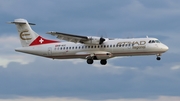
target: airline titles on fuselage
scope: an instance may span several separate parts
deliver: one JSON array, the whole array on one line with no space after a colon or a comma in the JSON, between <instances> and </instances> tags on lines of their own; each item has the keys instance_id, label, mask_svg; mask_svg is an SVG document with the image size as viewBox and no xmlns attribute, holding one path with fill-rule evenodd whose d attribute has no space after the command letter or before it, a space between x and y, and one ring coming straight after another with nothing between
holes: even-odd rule
<instances>
[{"instance_id":1,"label":"airline titles on fuselage","mask_svg":"<svg viewBox=\"0 0 180 101\"><path fill-rule=\"evenodd\" d=\"M130 42L128 41L124 41L126 42L118 42L117 45L119 45L125 47L123 46L128 46L128 47L132 46L132 49L142 49L146 48L146 41L138 41L140 42L136 41Z\"/></svg>"}]
</instances>

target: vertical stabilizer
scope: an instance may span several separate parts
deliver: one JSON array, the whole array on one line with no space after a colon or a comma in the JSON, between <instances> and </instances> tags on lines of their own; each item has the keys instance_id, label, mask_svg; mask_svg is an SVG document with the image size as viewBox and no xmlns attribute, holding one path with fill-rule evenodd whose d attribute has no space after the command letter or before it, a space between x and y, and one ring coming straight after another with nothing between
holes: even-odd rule
<instances>
[{"instance_id":1,"label":"vertical stabilizer","mask_svg":"<svg viewBox=\"0 0 180 101\"><path fill-rule=\"evenodd\" d=\"M15 19L14 22L10 22L16 25L19 35L19 36L21 43L22 46L25 47L29 46L39 35L31 29L30 25L36 25L32 23L28 23L27 20L23 19Z\"/></svg>"},{"instance_id":2,"label":"vertical stabilizer","mask_svg":"<svg viewBox=\"0 0 180 101\"><path fill-rule=\"evenodd\" d=\"M23 19L15 19L14 22L10 22L11 24L15 24L17 27L17 31L18 29L19 36L21 43L22 47L26 47L31 46L40 45L53 43L57 43L60 41L46 39L40 36L35 32L31 29L30 25L36 25L32 23L28 23L27 20Z\"/></svg>"}]
</instances>

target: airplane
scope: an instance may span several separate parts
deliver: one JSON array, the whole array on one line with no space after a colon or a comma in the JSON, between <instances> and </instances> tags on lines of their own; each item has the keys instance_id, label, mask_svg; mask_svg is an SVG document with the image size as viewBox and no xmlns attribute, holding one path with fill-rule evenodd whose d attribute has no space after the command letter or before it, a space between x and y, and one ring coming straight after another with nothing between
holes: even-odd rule
<instances>
[{"instance_id":1,"label":"airplane","mask_svg":"<svg viewBox=\"0 0 180 101\"><path fill-rule=\"evenodd\" d=\"M55 36L60 40L53 40L47 39L39 35L34 31L32 29L30 25L35 25L34 23L30 23L25 19L19 18L21 19L16 19L12 22L8 22L16 25L19 35L19 37L22 47L14 49L16 50L14 51L30 54L48 58L57 59L85 59L87 60L87 64L93 64L94 60L100 60L100 64L102 65L106 65L107 63L107 59L108 59L121 56L134 56L151 55L155 55L157 60L161 60L160 56L168 50L168 46L162 43L156 38L144 37L146 38L117 38L113 39L101 37L91 36L86 36L70 34L60 32L52 31L46 33ZM66 40L64 41L62 43L62 40Z\"/></svg>"}]
</instances>

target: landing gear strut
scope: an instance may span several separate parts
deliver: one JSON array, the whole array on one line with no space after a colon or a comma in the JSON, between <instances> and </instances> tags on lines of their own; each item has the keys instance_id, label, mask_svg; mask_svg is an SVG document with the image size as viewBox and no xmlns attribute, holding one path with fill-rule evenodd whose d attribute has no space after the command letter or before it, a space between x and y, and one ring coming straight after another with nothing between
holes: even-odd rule
<instances>
[{"instance_id":1,"label":"landing gear strut","mask_svg":"<svg viewBox=\"0 0 180 101\"><path fill-rule=\"evenodd\" d=\"M107 64L107 60L102 60L100 61L101 65L106 65Z\"/></svg>"},{"instance_id":2,"label":"landing gear strut","mask_svg":"<svg viewBox=\"0 0 180 101\"><path fill-rule=\"evenodd\" d=\"M87 63L89 64L93 64L93 59L87 59Z\"/></svg>"}]
</instances>

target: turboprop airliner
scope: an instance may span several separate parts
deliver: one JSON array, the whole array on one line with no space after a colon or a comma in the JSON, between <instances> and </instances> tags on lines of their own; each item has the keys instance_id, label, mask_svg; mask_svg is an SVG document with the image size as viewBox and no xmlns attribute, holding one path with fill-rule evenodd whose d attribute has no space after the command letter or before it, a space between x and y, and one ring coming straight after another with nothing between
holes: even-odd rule
<instances>
[{"instance_id":1,"label":"turboprop airliner","mask_svg":"<svg viewBox=\"0 0 180 101\"><path fill-rule=\"evenodd\" d=\"M32 23L28 23L28 21L24 19L16 19L10 24L16 24L19 36L19 37L22 47L18 48L15 49L15 51L44 57L48 58L57 59L76 59L78 58L87 60L87 64L93 64L94 60L100 60L100 64L102 65L106 65L107 63L107 59L108 59L120 56L132 56L151 55L155 55L157 60L161 60L160 56L169 49L168 48L165 44L164 44L160 42L157 38L152 38L148 37L142 38L130 38L124 39L122 38L112 39L100 37L90 36L86 36L70 34L60 32L52 31L46 33L57 37L60 40L53 40L47 39L39 35L35 32L32 29L30 25L36 25ZM61 40L65 40L65 42L63 41Z\"/></svg>"}]
</instances>

